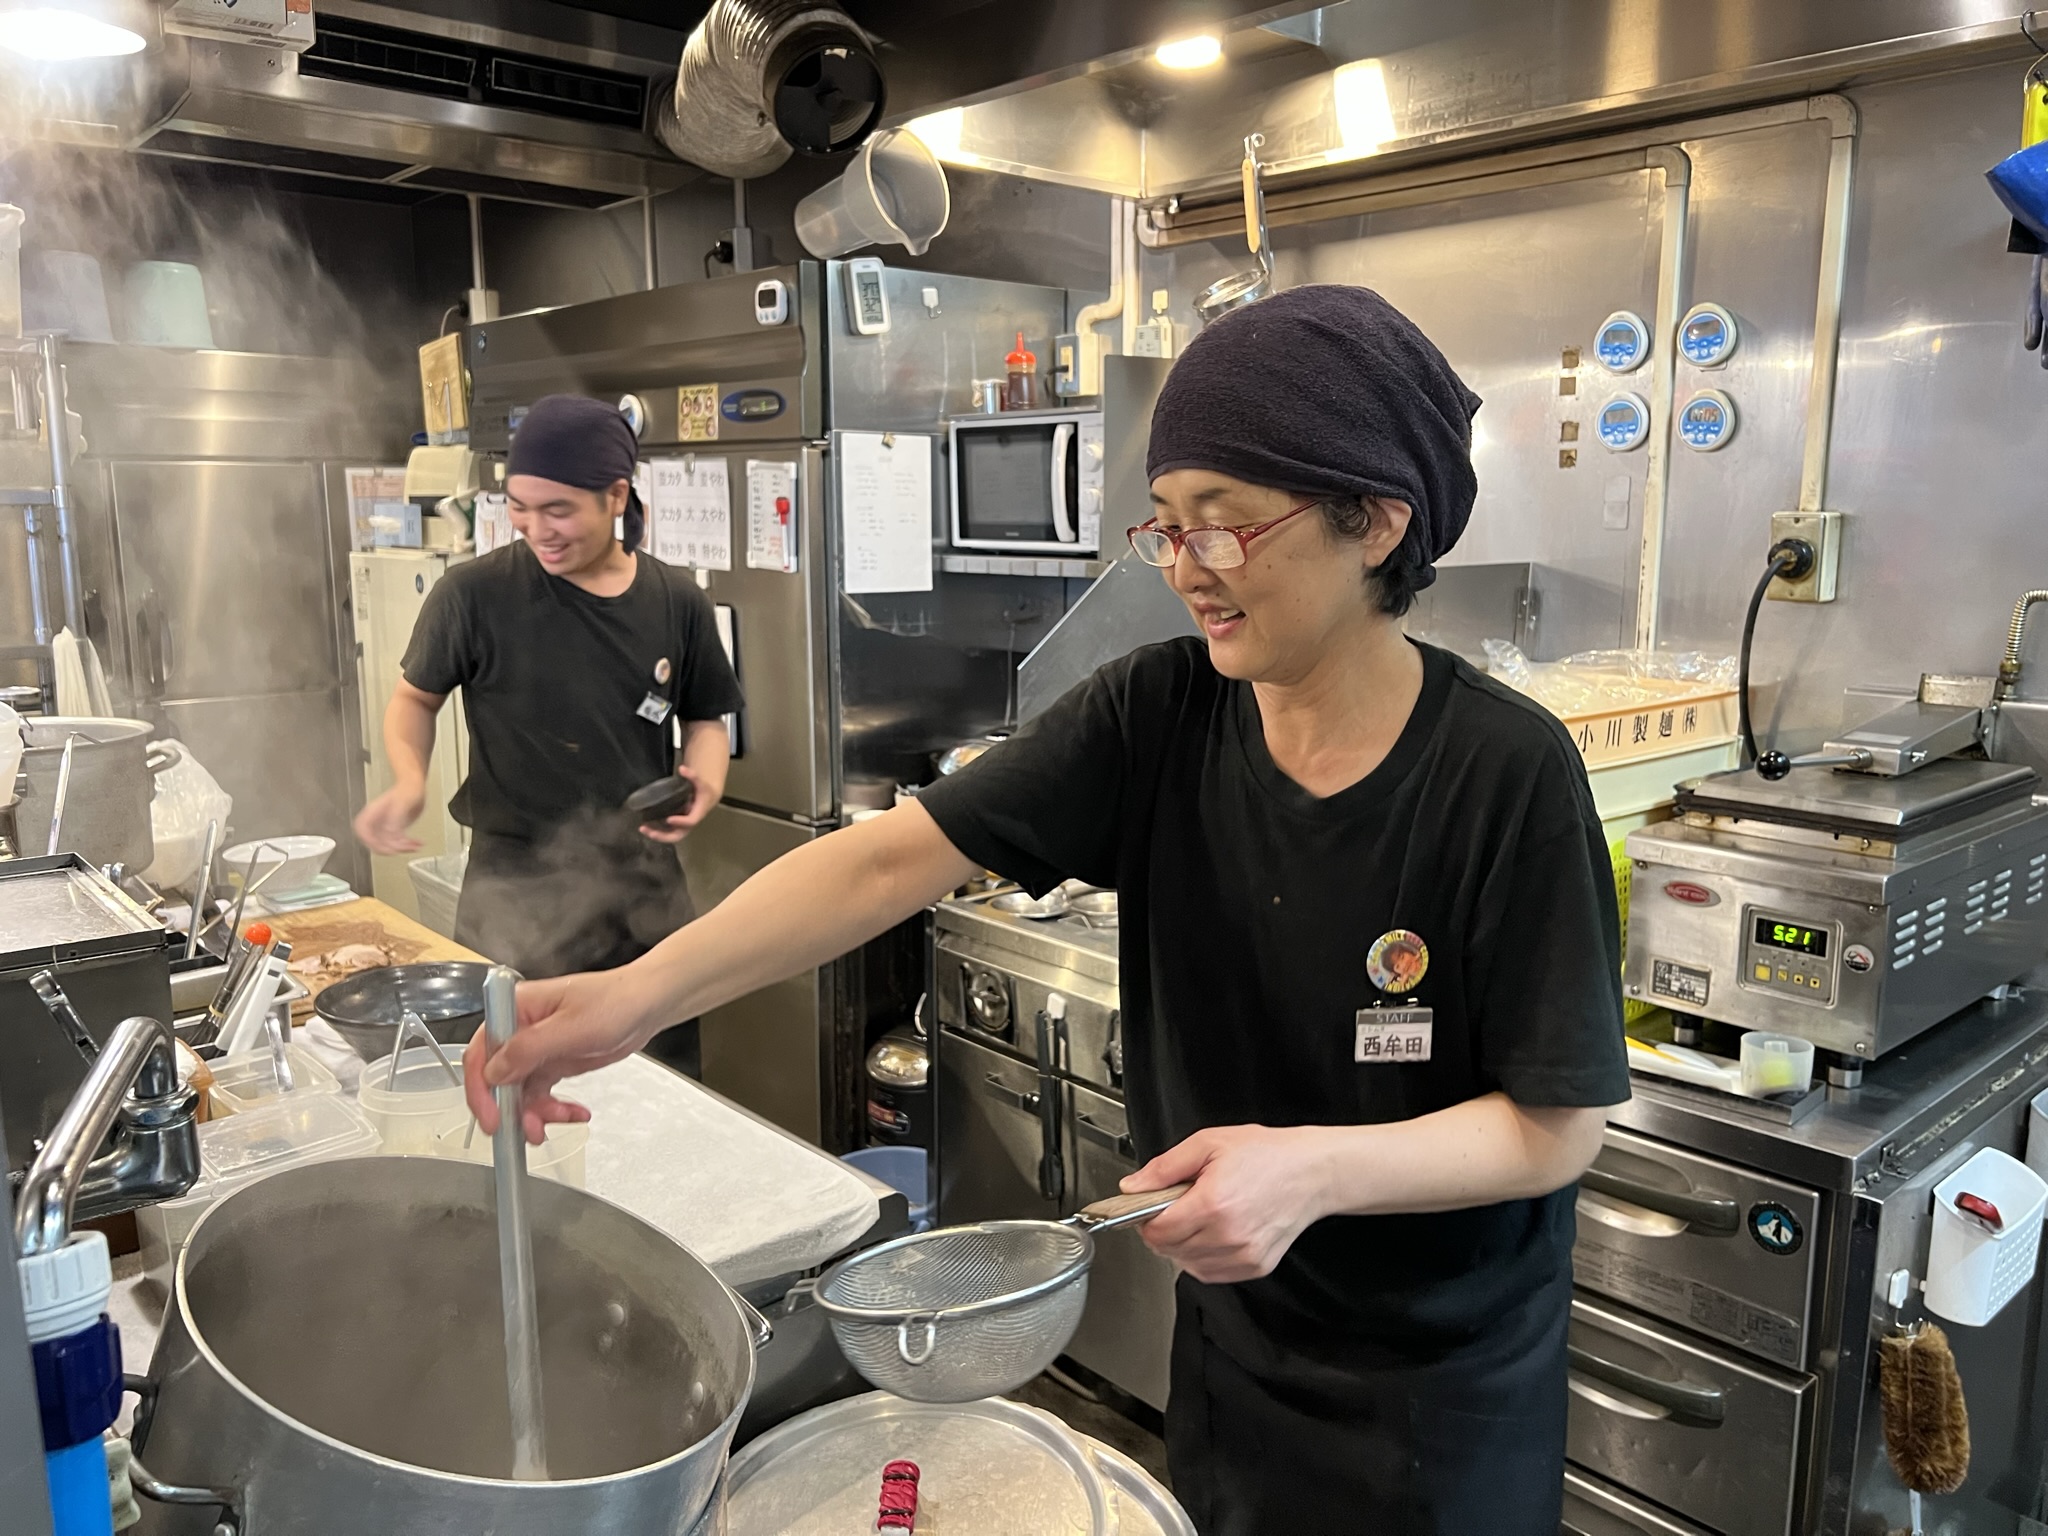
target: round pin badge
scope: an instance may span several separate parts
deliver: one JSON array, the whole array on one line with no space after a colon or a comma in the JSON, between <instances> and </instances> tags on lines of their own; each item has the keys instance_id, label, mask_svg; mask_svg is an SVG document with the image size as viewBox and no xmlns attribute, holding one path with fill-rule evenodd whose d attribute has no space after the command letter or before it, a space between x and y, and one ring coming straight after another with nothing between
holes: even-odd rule
<instances>
[{"instance_id":1,"label":"round pin badge","mask_svg":"<svg viewBox=\"0 0 2048 1536\"><path fill-rule=\"evenodd\" d=\"M1367 958L1367 970L1372 983L1385 994L1405 994L1413 993L1423 979L1429 966L1429 952L1426 944L1420 936L1409 930L1395 929L1380 936L1372 945Z\"/></svg>"},{"instance_id":2,"label":"round pin badge","mask_svg":"<svg viewBox=\"0 0 2048 1536\"><path fill-rule=\"evenodd\" d=\"M653 670L653 675L657 684L665 684L669 681L672 674L672 668L670 660L664 656L657 661Z\"/></svg>"}]
</instances>

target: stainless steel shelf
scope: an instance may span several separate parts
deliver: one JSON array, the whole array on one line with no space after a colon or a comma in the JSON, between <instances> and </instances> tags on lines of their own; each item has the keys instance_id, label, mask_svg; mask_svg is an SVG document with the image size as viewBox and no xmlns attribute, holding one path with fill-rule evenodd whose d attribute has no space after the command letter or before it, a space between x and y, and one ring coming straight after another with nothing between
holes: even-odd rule
<instances>
[{"instance_id":1,"label":"stainless steel shelf","mask_svg":"<svg viewBox=\"0 0 2048 1536\"><path fill-rule=\"evenodd\" d=\"M953 573L1043 577L1092 580L1101 577L1110 567L1111 562L1094 559L1069 559L988 555L947 554L940 557L940 570Z\"/></svg>"}]
</instances>

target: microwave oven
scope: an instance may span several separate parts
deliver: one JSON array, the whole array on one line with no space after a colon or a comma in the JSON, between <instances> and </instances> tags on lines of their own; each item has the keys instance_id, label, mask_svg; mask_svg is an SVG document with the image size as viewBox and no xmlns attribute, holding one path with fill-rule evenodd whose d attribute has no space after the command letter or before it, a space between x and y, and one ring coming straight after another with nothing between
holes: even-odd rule
<instances>
[{"instance_id":1,"label":"microwave oven","mask_svg":"<svg viewBox=\"0 0 2048 1536\"><path fill-rule=\"evenodd\" d=\"M1069 556L1093 556L1099 551L1104 492L1103 414L1099 409L1001 413L954 419L949 425L952 546L958 549Z\"/></svg>"}]
</instances>

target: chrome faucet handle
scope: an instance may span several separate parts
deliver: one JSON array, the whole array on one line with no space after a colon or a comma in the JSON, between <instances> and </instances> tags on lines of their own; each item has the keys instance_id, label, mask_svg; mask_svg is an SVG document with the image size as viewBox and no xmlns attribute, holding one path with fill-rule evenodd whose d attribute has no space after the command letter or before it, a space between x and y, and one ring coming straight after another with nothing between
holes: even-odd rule
<instances>
[{"instance_id":1,"label":"chrome faucet handle","mask_svg":"<svg viewBox=\"0 0 2048 1536\"><path fill-rule=\"evenodd\" d=\"M89 1065L97 1060L100 1050L53 971L47 969L34 973L29 979L30 987L56 1021L63 1027L70 1042Z\"/></svg>"},{"instance_id":2,"label":"chrome faucet handle","mask_svg":"<svg viewBox=\"0 0 2048 1536\"><path fill-rule=\"evenodd\" d=\"M143 1016L127 1018L113 1031L25 1176L15 1205L13 1233L19 1255L53 1252L67 1241L76 1209L91 1219L182 1195L200 1175L195 1090L178 1082L173 1038L162 1022Z\"/></svg>"}]
</instances>

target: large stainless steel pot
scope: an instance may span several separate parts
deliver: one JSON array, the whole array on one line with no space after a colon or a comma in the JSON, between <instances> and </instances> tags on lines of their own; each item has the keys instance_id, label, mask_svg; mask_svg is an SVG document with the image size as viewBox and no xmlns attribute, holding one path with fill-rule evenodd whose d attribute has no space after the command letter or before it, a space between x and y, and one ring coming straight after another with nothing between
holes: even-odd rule
<instances>
[{"instance_id":1,"label":"large stainless steel pot","mask_svg":"<svg viewBox=\"0 0 2048 1536\"><path fill-rule=\"evenodd\" d=\"M729 1444L754 1382L755 1327L717 1276L671 1239L622 1210L572 1187L535 1179L530 1194L541 1323L549 1483L513 1482L491 1169L455 1161L381 1156L288 1169L222 1199L196 1225L180 1258L136 1438L137 1459L157 1482L232 1491L247 1536L344 1536L403 1531L409 1536L547 1536L586 1531L615 1536L682 1536L713 1511ZM212 1533L215 1510L145 1505L145 1532Z\"/></svg>"},{"instance_id":2,"label":"large stainless steel pot","mask_svg":"<svg viewBox=\"0 0 2048 1536\"><path fill-rule=\"evenodd\" d=\"M151 727L146 721L113 717L26 717L22 722L25 747L22 762L28 785L15 813L23 853L40 856L46 851L63 749L72 734L78 735L65 807L60 851L79 853L96 866L120 861L139 874L155 859L150 810L155 789L154 774L176 759L146 752Z\"/></svg>"}]
</instances>

